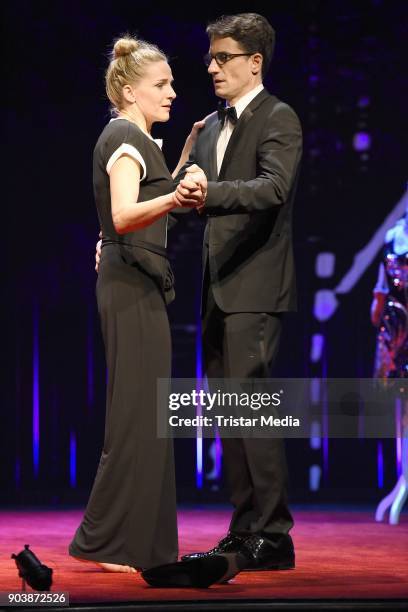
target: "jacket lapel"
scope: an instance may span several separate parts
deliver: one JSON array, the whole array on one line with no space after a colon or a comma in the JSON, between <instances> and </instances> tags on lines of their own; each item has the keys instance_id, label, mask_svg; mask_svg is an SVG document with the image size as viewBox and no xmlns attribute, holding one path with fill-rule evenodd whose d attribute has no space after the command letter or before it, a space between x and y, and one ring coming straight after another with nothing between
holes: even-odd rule
<instances>
[{"instance_id":1,"label":"jacket lapel","mask_svg":"<svg viewBox=\"0 0 408 612\"><path fill-rule=\"evenodd\" d=\"M240 139L248 123L257 109L270 95L266 89L263 89L248 105L244 110L239 119L234 129L226 149L218 178L220 180L229 164L236 144ZM215 157L216 155L216 149L215 151Z\"/></svg>"},{"instance_id":2,"label":"jacket lapel","mask_svg":"<svg viewBox=\"0 0 408 612\"><path fill-rule=\"evenodd\" d=\"M209 180L216 181L218 176L217 169L217 143L220 131L221 131L221 123L217 120L210 126L209 130L207 146L207 161L210 174Z\"/></svg>"}]
</instances>

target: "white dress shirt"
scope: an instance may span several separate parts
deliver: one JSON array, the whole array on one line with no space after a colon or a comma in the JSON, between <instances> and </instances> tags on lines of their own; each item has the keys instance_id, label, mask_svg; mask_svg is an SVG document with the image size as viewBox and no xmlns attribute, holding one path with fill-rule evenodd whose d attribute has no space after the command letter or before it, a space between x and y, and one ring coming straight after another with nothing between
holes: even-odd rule
<instances>
[{"instance_id":1,"label":"white dress shirt","mask_svg":"<svg viewBox=\"0 0 408 612\"><path fill-rule=\"evenodd\" d=\"M235 126L226 118L222 129L221 129L217 143L217 172L219 174L226 149ZM239 99L234 106L236 110L237 117L238 119L248 105L264 88L263 84L259 84L259 85Z\"/></svg>"}]
</instances>

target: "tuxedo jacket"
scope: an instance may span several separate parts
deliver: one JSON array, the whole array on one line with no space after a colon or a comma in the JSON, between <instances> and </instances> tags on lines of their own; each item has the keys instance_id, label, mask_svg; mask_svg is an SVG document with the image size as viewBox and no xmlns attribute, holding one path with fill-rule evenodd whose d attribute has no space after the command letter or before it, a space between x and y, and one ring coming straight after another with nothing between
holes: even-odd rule
<instances>
[{"instance_id":1,"label":"tuxedo jacket","mask_svg":"<svg viewBox=\"0 0 408 612\"><path fill-rule=\"evenodd\" d=\"M203 169L208 179L208 191L204 212L208 218L204 235L203 258L203 269L209 276L215 300L219 308L226 313L247 312L281 312L296 309L295 271L292 244L292 213L302 149L302 134L298 117L292 109L264 89L254 98L241 115L230 138L218 176L216 146L221 127L216 112L209 117L204 128L200 131L188 161L175 180L180 181L188 165L196 163Z\"/></svg>"}]
</instances>

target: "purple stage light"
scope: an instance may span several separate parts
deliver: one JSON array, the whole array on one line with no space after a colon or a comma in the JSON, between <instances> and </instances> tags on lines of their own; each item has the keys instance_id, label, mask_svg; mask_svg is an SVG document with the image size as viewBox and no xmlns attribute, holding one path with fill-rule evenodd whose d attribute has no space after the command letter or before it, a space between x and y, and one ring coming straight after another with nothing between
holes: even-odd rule
<instances>
[{"instance_id":1,"label":"purple stage light","mask_svg":"<svg viewBox=\"0 0 408 612\"><path fill-rule=\"evenodd\" d=\"M198 489L202 489L203 485L203 437L197 437L196 440L196 486Z\"/></svg>"},{"instance_id":2,"label":"purple stage light","mask_svg":"<svg viewBox=\"0 0 408 612\"><path fill-rule=\"evenodd\" d=\"M369 150L371 147L371 137L369 133L361 131L354 134L353 139L353 147L356 151L360 152Z\"/></svg>"},{"instance_id":3,"label":"purple stage light","mask_svg":"<svg viewBox=\"0 0 408 612\"><path fill-rule=\"evenodd\" d=\"M331 277L334 273L336 257L334 253L330 252L321 252L316 256L315 268L315 272L317 277L322 278L327 278Z\"/></svg>"},{"instance_id":4,"label":"purple stage light","mask_svg":"<svg viewBox=\"0 0 408 612\"><path fill-rule=\"evenodd\" d=\"M371 100L370 100L369 96L365 95L361 96L360 96L357 103L358 108L367 108L370 104Z\"/></svg>"},{"instance_id":5,"label":"purple stage light","mask_svg":"<svg viewBox=\"0 0 408 612\"><path fill-rule=\"evenodd\" d=\"M199 391L203 385L202 375L203 377L202 360L202 346L201 323L201 318L198 312L196 330L196 371L197 391ZM203 487L203 437L197 434L196 441L196 485L199 490ZM202 415L202 408L200 404L198 404L196 413L197 417Z\"/></svg>"},{"instance_id":6,"label":"purple stage light","mask_svg":"<svg viewBox=\"0 0 408 612\"><path fill-rule=\"evenodd\" d=\"M15 485L17 489L20 487L21 483L21 463L20 459L17 459L15 463L15 471L14 469L15 477Z\"/></svg>"},{"instance_id":7,"label":"purple stage light","mask_svg":"<svg viewBox=\"0 0 408 612\"><path fill-rule=\"evenodd\" d=\"M396 433L396 463L397 477L399 478L402 473L402 441L401 437L402 429L402 403L399 397L395 401L395 411Z\"/></svg>"},{"instance_id":8,"label":"purple stage light","mask_svg":"<svg viewBox=\"0 0 408 612\"><path fill-rule=\"evenodd\" d=\"M215 457L216 459L215 463L215 467L217 475L217 479L221 477L222 459L222 445L220 436L218 430L217 430L216 434L215 445L216 453Z\"/></svg>"},{"instance_id":9,"label":"purple stage light","mask_svg":"<svg viewBox=\"0 0 408 612\"><path fill-rule=\"evenodd\" d=\"M321 358L323 353L324 345L324 336L321 334L313 334L311 340L311 344L310 359L312 363L317 363Z\"/></svg>"},{"instance_id":10,"label":"purple stage light","mask_svg":"<svg viewBox=\"0 0 408 612\"><path fill-rule=\"evenodd\" d=\"M314 491L318 491L320 487L321 471L321 467L318 465L311 465L309 471L309 490Z\"/></svg>"},{"instance_id":11,"label":"purple stage light","mask_svg":"<svg viewBox=\"0 0 408 612\"><path fill-rule=\"evenodd\" d=\"M338 306L338 301L334 291L330 289L322 289L315 293L315 299L314 303L313 312L315 317L318 321L323 322L329 320L334 314Z\"/></svg>"},{"instance_id":12,"label":"purple stage light","mask_svg":"<svg viewBox=\"0 0 408 612\"><path fill-rule=\"evenodd\" d=\"M40 399L39 376L39 314L38 305L34 305L33 314L33 369L32 392L32 406L33 410L32 415L32 429L33 451L33 460L34 474L37 478L39 471L39 461L40 439Z\"/></svg>"},{"instance_id":13,"label":"purple stage light","mask_svg":"<svg viewBox=\"0 0 408 612\"><path fill-rule=\"evenodd\" d=\"M321 447L321 424L319 421L315 420L316 421L312 421L311 425L310 438L310 447L314 450L319 450Z\"/></svg>"},{"instance_id":14,"label":"purple stage light","mask_svg":"<svg viewBox=\"0 0 408 612\"><path fill-rule=\"evenodd\" d=\"M378 488L383 488L384 484L384 470L383 453L383 449L382 442L379 441L377 445L377 480Z\"/></svg>"},{"instance_id":15,"label":"purple stage light","mask_svg":"<svg viewBox=\"0 0 408 612\"><path fill-rule=\"evenodd\" d=\"M328 424L328 420L327 405L325 410L323 413L322 424L323 422L323 440L322 444L323 460L323 472L325 480L327 480L329 471L329 443Z\"/></svg>"},{"instance_id":16,"label":"purple stage light","mask_svg":"<svg viewBox=\"0 0 408 612\"><path fill-rule=\"evenodd\" d=\"M70 457L69 461L70 471L70 487L75 488L77 483L77 479L76 460L77 450L76 437L74 432L71 432L70 437Z\"/></svg>"}]
</instances>

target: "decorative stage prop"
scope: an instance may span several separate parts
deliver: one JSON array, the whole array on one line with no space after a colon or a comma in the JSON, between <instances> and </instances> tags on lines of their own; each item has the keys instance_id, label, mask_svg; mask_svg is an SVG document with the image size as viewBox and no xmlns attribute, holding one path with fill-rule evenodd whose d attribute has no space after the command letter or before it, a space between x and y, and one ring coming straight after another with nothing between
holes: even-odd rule
<instances>
[{"instance_id":1,"label":"decorative stage prop","mask_svg":"<svg viewBox=\"0 0 408 612\"><path fill-rule=\"evenodd\" d=\"M408 496L408 401L403 402L397 399L396 406L396 431L397 453L397 461L399 477L395 486L391 492L385 497L382 500L377 507L375 515L375 520L379 522L383 521L388 508L389 510L389 523L392 525L398 525L402 509ZM401 415L403 406L405 412Z\"/></svg>"}]
</instances>

